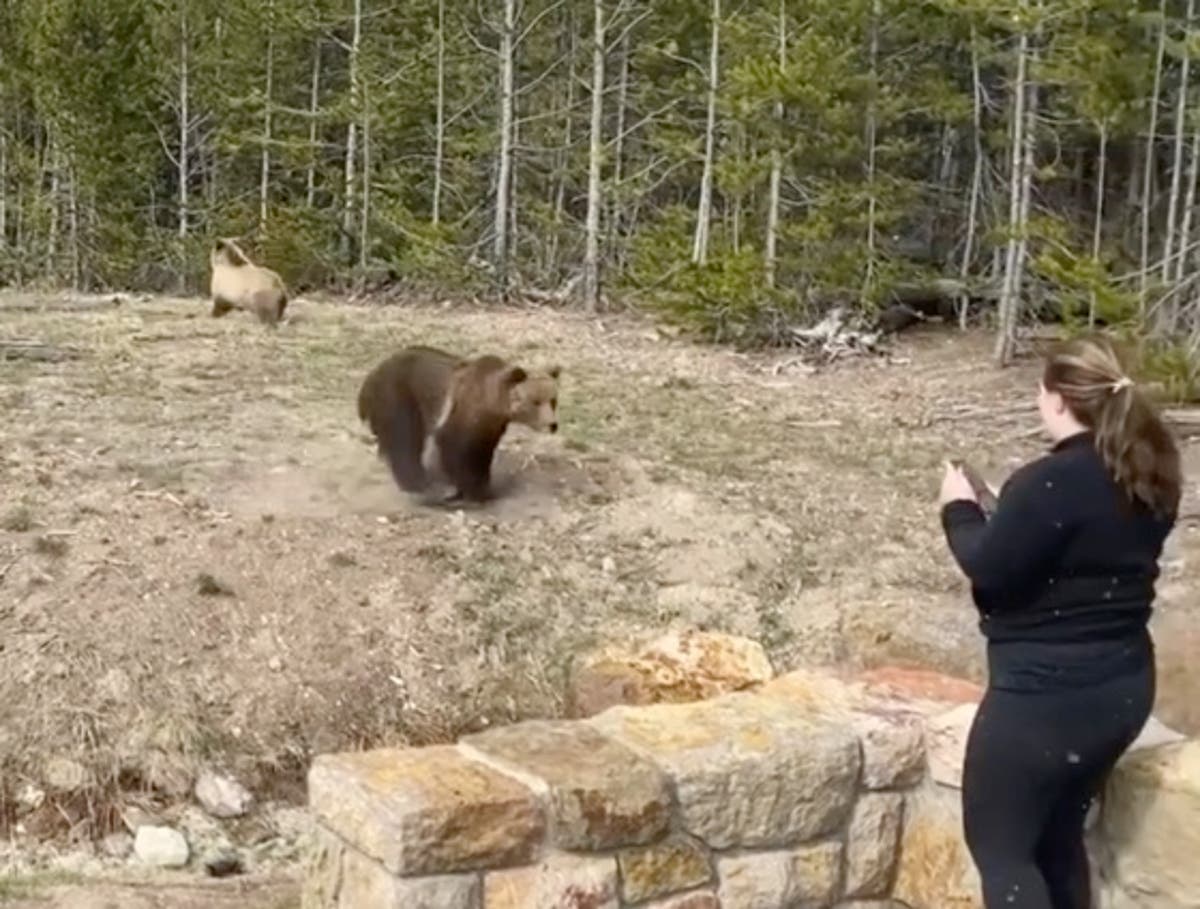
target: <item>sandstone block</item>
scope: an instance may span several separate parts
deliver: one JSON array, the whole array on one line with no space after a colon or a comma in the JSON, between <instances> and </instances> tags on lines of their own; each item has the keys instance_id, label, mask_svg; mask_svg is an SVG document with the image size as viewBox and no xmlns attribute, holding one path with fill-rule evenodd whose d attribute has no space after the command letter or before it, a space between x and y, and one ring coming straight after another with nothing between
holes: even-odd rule
<instances>
[{"instance_id":1,"label":"sandstone block","mask_svg":"<svg viewBox=\"0 0 1200 909\"><path fill-rule=\"evenodd\" d=\"M1107 872L1117 890L1112 895L1115 909L1191 909L1200 906L1200 784L1200 740L1192 740L1137 751L1119 762L1106 790L1100 827L1112 862Z\"/></svg>"},{"instance_id":2,"label":"sandstone block","mask_svg":"<svg viewBox=\"0 0 1200 909\"><path fill-rule=\"evenodd\" d=\"M519 864L531 860L545 834L545 821L536 797L529 789L508 776L465 757L452 745L413 749L391 749L318 756L309 770L309 803L315 819L368 856L379 861L393 874L427 875Z\"/></svg>"},{"instance_id":3,"label":"sandstone block","mask_svg":"<svg viewBox=\"0 0 1200 909\"><path fill-rule=\"evenodd\" d=\"M616 909L619 905L617 891L617 867L614 859L554 853L536 865L491 872L484 877L483 909L602 909Z\"/></svg>"},{"instance_id":4,"label":"sandstone block","mask_svg":"<svg viewBox=\"0 0 1200 909\"><path fill-rule=\"evenodd\" d=\"M907 705L872 694L862 683L826 671L798 670L779 677L764 685L759 693L787 704L799 713L811 716L822 716L851 727L860 739L862 750L862 784L869 789L909 787L919 781L925 770L924 726L920 716Z\"/></svg>"},{"instance_id":5,"label":"sandstone block","mask_svg":"<svg viewBox=\"0 0 1200 909\"><path fill-rule=\"evenodd\" d=\"M832 906L839 882L842 848L840 843L825 843L796 850L756 853L718 859L719 889L718 894L722 909L776 909L798 905L817 907Z\"/></svg>"},{"instance_id":6,"label":"sandstone block","mask_svg":"<svg viewBox=\"0 0 1200 909\"><path fill-rule=\"evenodd\" d=\"M860 797L854 808L847 837L845 896L857 898L883 897L890 888L897 855L904 797L898 794L882 793L869 793Z\"/></svg>"},{"instance_id":7,"label":"sandstone block","mask_svg":"<svg viewBox=\"0 0 1200 909\"><path fill-rule=\"evenodd\" d=\"M979 877L965 844L962 827L960 791L929 783L905 796L900 849L892 898L916 909L983 909Z\"/></svg>"},{"instance_id":8,"label":"sandstone block","mask_svg":"<svg viewBox=\"0 0 1200 909\"><path fill-rule=\"evenodd\" d=\"M402 878L393 875L379 863L348 847L344 853L337 909L477 909L480 887L478 876L474 874L449 875Z\"/></svg>"},{"instance_id":9,"label":"sandstone block","mask_svg":"<svg viewBox=\"0 0 1200 909\"><path fill-rule=\"evenodd\" d=\"M818 838L838 828L850 814L860 767L859 746L851 729L802 716L773 700L743 693L701 703L614 708L589 721L663 768L673 781L684 830L715 848L782 846Z\"/></svg>"},{"instance_id":10,"label":"sandstone block","mask_svg":"<svg viewBox=\"0 0 1200 909\"><path fill-rule=\"evenodd\" d=\"M722 905L716 893L710 890L702 890L674 896L647 904L642 909L722 909Z\"/></svg>"},{"instance_id":11,"label":"sandstone block","mask_svg":"<svg viewBox=\"0 0 1200 909\"><path fill-rule=\"evenodd\" d=\"M612 706L691 702L754 686L771 679L773 670L762 646L751 639L719 633L689 630L667 634L636 652L611 647L584 661L573 674L569 699L572 715L578 717L592 716Z\"/></svg>"},{"instance_id":12,"label":"sandstone block","mask_svg":"<svg viewBox=\"0 0 1200 909\"><path fill-rule=\"evenodd\" d=\"M564 849L602 851L616 847L646 843L663 835L670 824L671 796L665 776L656 766L589 726L576 722L527 722L464 738L459 745L468 755L475 755L517 778L544 796L553 843Z\"/></svg>"},{"instance_id":13,"label":"sandstone block","mask_svg":"<svg viewBox=\"0 0 1200 909\"><path fill-rule=\"evenodd\" d=\"M638 903L671 894L694 889L712 881L713 873L708 854L697 842L684 837L673 837L662 842L638 849L625 850L619 854L618 861L621 874L623 899L631 903Z\"/></svg>"}]
</instances>

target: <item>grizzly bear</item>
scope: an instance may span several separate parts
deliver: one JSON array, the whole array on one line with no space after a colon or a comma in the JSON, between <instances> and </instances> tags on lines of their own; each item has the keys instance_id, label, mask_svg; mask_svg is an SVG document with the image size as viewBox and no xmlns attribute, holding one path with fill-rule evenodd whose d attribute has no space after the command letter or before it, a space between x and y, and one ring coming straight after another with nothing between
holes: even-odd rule
<instances>
[{"instance_id":1,"label":"grizzly bear","mask_svg":"<svg viewBox=\"0 0 1200 909\"><path fill-rule=\"evenodd\" d=\"M372 369L362 383L357 400L359 418L369 424L381 457L386 461L399 488L413 494L427 490L432 474L448 482L454 489L443 502L469 501L479 503L491 498L491 470L494 453L510 422L521 424L536 431L557 432L558 365L535 373L490 354L466 359L430 347L414 346L390 355Z\"/></svg>"},{"instance_id":2,"label":"grizzly bear","mask_svg":"<svg viewBox=\"0 0 1200 909\"><path fill-rule=\"evenodd\" d=\"M236 309L253 313L261 323L274 327L282 318L288 302L287 290L281 277L275 271L254 264L231 238L219 238L215 242L210 254L211 273L210 294L212 301L212 317L219 318Z\"/></svg>"}]
</instances>

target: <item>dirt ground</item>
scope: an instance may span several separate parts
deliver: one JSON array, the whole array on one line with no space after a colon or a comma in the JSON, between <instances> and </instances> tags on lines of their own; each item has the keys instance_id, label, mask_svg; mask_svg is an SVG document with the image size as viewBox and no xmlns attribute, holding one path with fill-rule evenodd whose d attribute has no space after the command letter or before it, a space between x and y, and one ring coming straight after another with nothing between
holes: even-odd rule
<instances>
[{"instance_id":1,"label":"dirt ground","mask_svg":"<svg viewBox=\"0 0 1200 909\"><path fill-rule=\"evenodd\" d=\"M302 771L312 753L378 743L435 741L489 724L558 713L572 658L601 643L685 625L734 631L762 639L780 671L802 663L916 663L981 678L981 647L966 587L948 557L934 504L943 456L965 456L995 480L1038 450L1032 359L1002 372L989 366L990 338L932 327L900 338L887 358L849 360L815 372L787 355L747 355L689 344L636 319L538 311L358 306L307 298L293 304L294 321L271 333L237 314L214 321L200 299L124 298L117 302L0 294L0 342L25 339L52 345L43 359L0 360L0 749L9 828L21 786L85 772L20 823L26 836L85 835L115 827L131 790L162 800L186 794L193 771L210 763L230 769L264 798L302 799ZM487 508L460 512L420 507L397 492L354 411L358 383L380 357L408 342L499 353L531 365L564 365L558 436L510 430L497 462L510 494ZM1155 624L1161 661L1158 716L1179 728L1200 733L1197 535L1189 517L1172 536ZM1189 444L1187 514L1198 514L1200 446Z\"/></svg>"}]
</instances>

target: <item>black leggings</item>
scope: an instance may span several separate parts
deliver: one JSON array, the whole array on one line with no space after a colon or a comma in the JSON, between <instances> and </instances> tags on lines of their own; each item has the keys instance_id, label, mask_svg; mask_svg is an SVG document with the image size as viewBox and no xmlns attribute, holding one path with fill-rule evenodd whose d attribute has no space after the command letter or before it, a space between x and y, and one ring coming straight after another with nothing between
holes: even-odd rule
<instances>
[{"instance_id":1,"label":"black leggings","mask_svg":"<svg viewBox=\"0 0 1200 909\"><path fill-rule=\"evenodd\" d=\"M1083 836L1086 813L1118 759L1139 734L1151 711L1155 696L1155 665L1151 660L1146 667L1095 685L1042 692L987 689L967 740L962 792L965 839L981 878L986 909L1092 909L1089 865Z\"/></svg>"}]
</instances>

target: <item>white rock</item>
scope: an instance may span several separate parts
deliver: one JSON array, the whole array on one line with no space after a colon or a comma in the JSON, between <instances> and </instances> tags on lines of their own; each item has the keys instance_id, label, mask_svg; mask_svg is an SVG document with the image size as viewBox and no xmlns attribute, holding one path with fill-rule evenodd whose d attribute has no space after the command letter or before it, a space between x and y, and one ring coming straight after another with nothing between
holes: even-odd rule
<instances>
[{"instance_id":1,"label":"white rock","mask_svg":"<svg viewBox=\"0 0 1200 909\"><path fill-rule=\"evenodd\" d=\"M209 815L219 818L231 818L243 816L253 804L253 796L248 790L235 780L206 770L202 772L196 782L194 791L196 799Z\"/></svg>"},{"instance_id":2,"label":"white rock","mask_svg":"<svg viewBox=\"0 0 1200 909\"><path fill-rule=\"evenodd\" d=\"M137 829L134 845L134 851L139 861L145 864L160 867L181 867L186 865L190 854L188 844L184 836L172 828L157 826L142 826Z\"/></svg>"}]
</instances>

